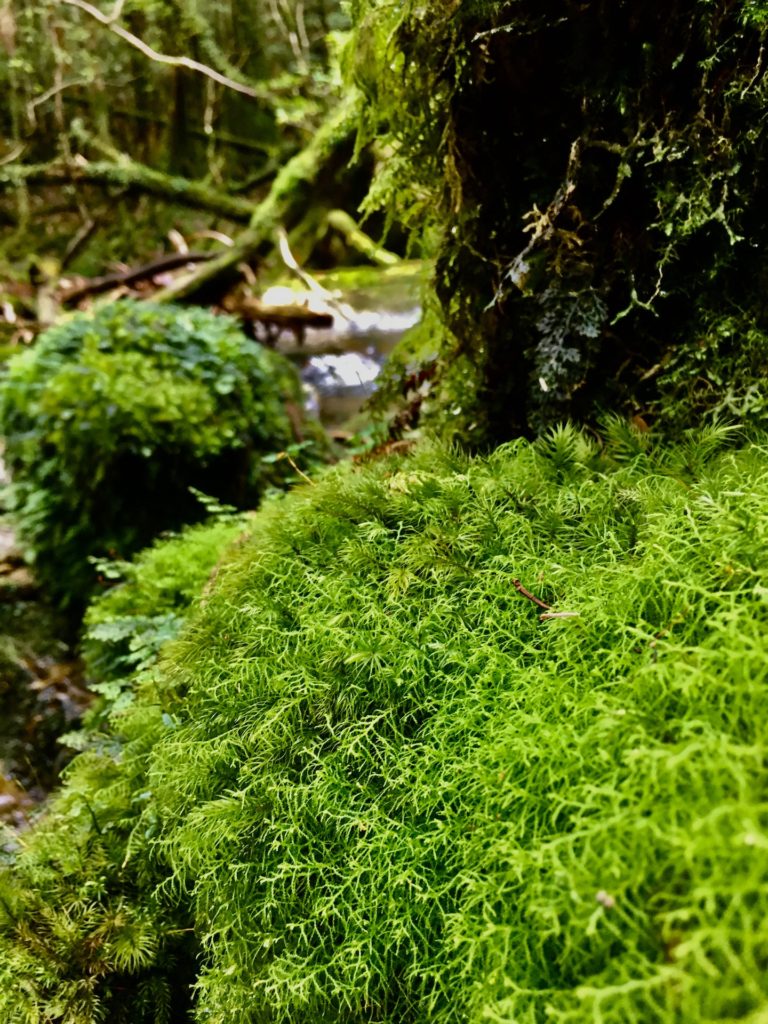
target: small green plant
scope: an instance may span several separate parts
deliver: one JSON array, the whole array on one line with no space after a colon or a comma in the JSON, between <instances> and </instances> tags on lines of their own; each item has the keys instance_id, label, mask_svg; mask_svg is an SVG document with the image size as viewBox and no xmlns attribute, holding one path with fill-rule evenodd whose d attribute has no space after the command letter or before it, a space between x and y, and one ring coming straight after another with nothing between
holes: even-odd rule
<instances>
[{"instance_id":1,"label":"small green plant","mask_svg":"<svg viewBox=\"0 0 768 1024\"><path fill-rule=\"evenodd\" d=\"M741 424L748 430L765 430L768 425L768 393L765 386L768 373L768 333L746 314L703 316L701 329L693 340L684 343L669 357L660 380L660 398L654 409L657 424L673 436L693 421L697 422L723 420Z\"/></svg>"},{"instance_id":2,"label":"small green plant","mask_svg":"<svg viewBox=\"0 0 768 1024\"><path fill-rule=\"evenodd\" d=\"M163 539L140 552L132 562L106 563L99 566L101 572L118 582L92 602L85 615L82 648L90 689L102 698L87 714L84 729L65 738L69 744L80 747L92 744L95 732L110 725L114 718L133 704L137 690L146 680L151 680L159 654L163 647L177 636L192 604L197 600L212 575L223 550L245 529L246 516L219 512L216 517L200 525L188 527L180 535Z\"/></svg>"},{"instance_id":3,"label":"small green plant","mask_svg":"<svg viewBox=\"0 0 768 1024\"><path fill-rule=\"evenodd\" d=\"M81 603L95 579L88 557L127 558L163 530L203 518L204 508L190 491L191 486L243 508L256 503L268 484L280 481L281 466L267 466L262 456L285 448L296 440L285 402L300 406L297 378L286 361L244 337L233 321L197 308L183 309L123 301L104 307L92 316L77 316L46 332L32 349L12 359L0 389L0 425L7 438L6 458L13 477L13 501L22 536L32 550L40 579L62 605Z\"/></svg>"}]
</instances>

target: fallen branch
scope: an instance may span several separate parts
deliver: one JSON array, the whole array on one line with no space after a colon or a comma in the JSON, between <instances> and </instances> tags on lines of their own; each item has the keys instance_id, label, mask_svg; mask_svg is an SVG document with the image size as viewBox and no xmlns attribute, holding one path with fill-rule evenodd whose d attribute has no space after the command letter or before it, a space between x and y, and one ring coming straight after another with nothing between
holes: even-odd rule
<instances>
[{"instance_id":1,"label":"fallen branch","mask_svg":"<svg viewBox=\"0 0 768 1024\"><path fill-rule=\"evenodd\" d=\"M273 343L282 330L287 330L294 334L297 345L302 345L307 328L325 328L333 326L333 316L329 313L313 311L306 306L298 304L281 305L277 306L265 304L258 299L250 296L243 298L235 297L224 301L223 308L231 314L240 318L246 327L252 328L246 333L253 333L253 324L258 323L264 326L267 343Z\"/></svg>"},{"instance_id":2,"label":"fallen branch","mask_svg":"<svg viewBox=\"0 0 768 1024\"><path fill-rule=\"evenodd\" d=\"M332 293L319 284L314 278L301 267L291 251L289 240L283 228L278 228L278 244L281 257L287 268L297 275L310 291L317 295L322 301L334 308L343 319L350 321L349 312L335 298Z\"/></svg>"},{"instance_id":3,"label":"fallen branch","mask_svg":"<svg viewBox=\"0 0 768 1024\"><path fill-rule=\"evenodd\" d=\"M64 292L60 298L62 305L69 306L74 305L86 297L103 293L121 286L127 286L190 263L201 262L210 259L210 254L202 253L183 253L179 252L166 255L141 266L91 279Z\"/></svg>"},{"instance_id":4,"label":"fallen branch","mask_svg":"<svg viewBox=\"0 0 768 1024\"><path fill-rule=\"evenodd\" d=\"M0 167L0 191L31 184L60 185L79 183L108 187L117 187L134 189L198 209L206 209L235 221L247 222L254 212L254 203L240 197L231 196L204 184L180 177L165 174L131 160L123 159L116 162L110 161L89 162L84 160L71 163L55 162L48 164L13 164Z\"/></svg>"},{"instance_id":5,"label":"fallen branch","mask_svg":"<svg viewBox=\"0 0 768 1024\"><path fill-rule=\"evenodd\" d=\"M235 239L235 244L189 277L166 288L155 297L157 301L191 301L218 298L224 287L237 277L237 264L249 261L262 250L274 247L278 240L277 234L280 227L290 232L299 222L313 199L313 191L321 188L321 178L335 179L350 157L351 144L357 121L357 97L347 99L315 134L305 148L288 161L276 177L266 197L255 209L248 228Z\"/></svg>"}]
</instances>

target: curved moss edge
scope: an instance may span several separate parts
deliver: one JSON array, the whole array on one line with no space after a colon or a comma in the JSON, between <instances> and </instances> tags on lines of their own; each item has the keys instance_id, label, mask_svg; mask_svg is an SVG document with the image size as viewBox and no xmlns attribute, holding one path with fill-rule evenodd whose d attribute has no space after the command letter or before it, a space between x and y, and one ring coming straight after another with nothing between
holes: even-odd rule
<instances>
[{"instance_id":1,"label":"curved moss edge","mask_svg":"<svg viewBox=\"0 0 768 1024\"><path fill-rule=\"evenodd\" d=\"M141 980L163 971L174 929L195 929L196 1021L518 1021L745 1020L766 1006L767 878L764 745L768 451L764 444L717 452L725 437L698 433L673 451L650 453L615 436L606 451L566 428L535 447L519 441L477 461L436 448L367 468L340 468L319 484L267 505L162 665L162 687L123 717L127 743L114 770L132 810L115 852L124 872L134 872L133 912L150 916L148 952L133 970ZM19 934L45 928L21 908L0 945L0 1006L14 1023L51 1000L63 983L48 964L48 989ZM85 792L102 831L87 841L103 848L111 798L99 764L76 760L69 786L69 820L60 809L20 859L27 890L43 891L39 851L46 841L62 862L62 836L76 818L87 833L87 813L72 811ZM121 1006L113 967L91 986L102 1006ZM552 607L543 611L519 586Z\"/></svg>"}]
</instances>

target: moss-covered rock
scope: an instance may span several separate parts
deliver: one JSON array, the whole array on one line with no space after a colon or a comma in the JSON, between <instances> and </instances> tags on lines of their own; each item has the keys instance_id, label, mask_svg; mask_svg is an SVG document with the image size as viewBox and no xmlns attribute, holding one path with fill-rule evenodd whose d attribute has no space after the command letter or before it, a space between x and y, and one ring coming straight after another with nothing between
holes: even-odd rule
<instances>
[{"instance_id":1,"label":"moss-covered rock","mask_svg":"<svg viewBox=\"0 0 768 1024\"><path fill-rule=\"evenodd\" d=\"M33 348L12 359L0 389L0 427L6 436L6 459L13 476L15 511L21 535L32 551L40 580L61 604L80 604L95 580L88 556L127 558L163 530L203 518L205 509L189 490L191 486L243 508L256 504L268 483L278 480L280 468L261 459L298 441L285 402L300 408L300 392L295 373L286 361L244 337L232 320L198 309L180 309L120 301L89 315L79 315L47 331Z\"/></svg>"}]
</instances>

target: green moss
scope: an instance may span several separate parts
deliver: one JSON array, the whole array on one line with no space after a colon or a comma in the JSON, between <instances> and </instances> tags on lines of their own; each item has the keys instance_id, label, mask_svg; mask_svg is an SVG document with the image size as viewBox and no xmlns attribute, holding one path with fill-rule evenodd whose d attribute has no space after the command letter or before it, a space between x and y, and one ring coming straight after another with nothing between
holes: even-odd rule
<instances>
[{"instance_id":1,"label":"green moss","mask_svg":"<svg viewBox=\"0 0 768 1024\"><path fill-rule=\"evenodd\" d=\"M347 73L366 99L359 135L385 153L365 206L397 217L436 255L434 286L444 323L431 403L458 441L478 449L517 436L535 436L563 418L594 424L603 409L649 416L667 401L666 367L674 361L680 371L715 318L736 317L748 334L765 333L766 215L763 188L768 160L768 138L761 116L768 90L768 75L762 59L767 23L763 3L743 0L730 4L672 2L663 8L592 0L545 9L531 0L442 0L397 4L376 0L355 0L350 4L356 30L345 60ZM734 403L726 362L712 373L710 406ZM678 388L676 418L687 426L700 422L701 395L686 407ZM455 397L464 392L466 415L454 420ZM698 370L695 355L686 367L689 376ZM469 367L476 382L466 389ZM758 374L747 385L760 388Z\"/></svg>"},{"instance_id":2,"label":"green moss","mask_svg":"<svg viewBox=\"0 0 768 1024\"><path fill-rule=\"evenodd\" d=\"M85 750L68 769L66 783L29 836L5 836L0 863L0 979L4 988L11 977L27 980L0 996L0 1019L9 1022L65 1021L69 1024L91 1024L99 1020L128 1024L150 1024L183 1019L189 1003L197 945L186 908L155 890L166 875L147 850L156 829L144 815L148 800L147 760L153 746L172 723L157 705L162 678L157 669L158 652L176 635L229 544L242 530L243 518L230 516L187 529L182 535L158 542L132 562L112 567L124 580L93 603L86 617L85 657L93 689L100 694L100 702L87 714L84 729L69 736L69 744Z\"/></svg>"},{"instance_id":3,"label":"green moss","mask_svg":"<svg viewBox=\"0 0 768 1024\"><path fill-rule=\"evenodd\" d=\"M192 605L197 601L215 569L223 551L246 528L243 516L229 516L189 528L179 536L161 540L139 554L133 562L111 563L101 570L120 581L91 604L84 619L83 655L93 691L102 695L97 707L89 712L84 732L70 737L70 742L93 743L93 732L108 724L112 716L123 711L134 702L137 688L146 678L151 678L159 654L164 645L176 637Z\"/></svg>"},{"instance_id":4,"label":"green moss","mask_svg":"<svg viewBox=\"0 0 768 1024\"><path fill-rule=\"evenodd\" d=\"M286 361L245 338L232 320L205 311L120 302L104 307L92 316L77 316L46 332L34 347L13 358L0 388L0 421L6 436L6 459L14 479L13 494L21 536L32 550L40 579L59 603L80 605L95 581L88 556L126 558L162 531L203 517L203 507L189 491L191 485L243 508L256 502L268 484L280 480L276 469L261 458L296 441L284 402L299 403L298 379Z\"/></svg>"},{"instance_id":5,"label":"green moss","mask_svg":"<svg viewBox=\"0 0 768 1024\"><path fill-rule=\"evenodd\" d=\"M102 907L128 891L67 838L74 822L97 847L113 835L112 861L131 875L131 906L155 938L145 969L163 972L173 928L191 927L198 942L196 1021L244 1024L267 1021L404 1024L554 1020L609 1023L756 1020L768 1003L768 877L765 748L768 593L768 446L736 447L723 428L693 435L668 451L617 419L607 424L605 445L565 427L533 446L517 441L480 460L436 448L362 468L344 467L260 511L139 700L116 719L126 740L118 761L76 760L62 801L4 886L7 913L0 948L0 1009L10 1023L44 1018L63 989L32 950L51 925L39 902L65 865L73 886L103 876ZM121 972L107 940L90 992L100 1008L120 1006ZM67 985L81 985L89 958L70 958ZM516 586L516 581L565 617L551 619Z\"/></svg>"}]
</instances>

